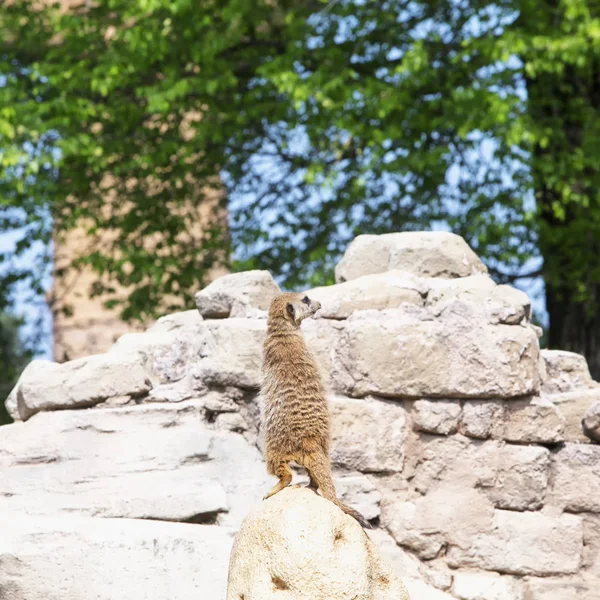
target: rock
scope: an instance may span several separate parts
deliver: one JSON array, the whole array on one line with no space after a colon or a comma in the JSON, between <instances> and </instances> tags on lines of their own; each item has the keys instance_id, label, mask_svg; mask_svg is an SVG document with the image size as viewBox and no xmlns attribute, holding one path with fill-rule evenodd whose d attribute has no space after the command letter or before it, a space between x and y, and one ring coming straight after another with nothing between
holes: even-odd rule
<instances>
[{"instance_id":1,"label":"rock","mask_svg":"<svg viewBox=\"0 0 600 600\"><path fill-rule=\"evenodd\" d=\"M400 576L403 582L409 579L420 579L422 566L420 561L397 545L395 541L388 532L380 528L376 528L368 531L368 536L376 546L381 555L392 567L394 572Z\"/></svg>"},{"instance_id":2,"label":"rock","mask_svg":"<svg viewBox=\"0 0 600 600\"><path fill-rule=\"evenodd\" d=\"M243 308L252 308L267 311L273 298L282 292L268 271L255 270L245 272L228 274L220 277L195 295L197 309L204 318L228 318L233 310L239 311Z\"/></svg>"},{"instance_id":3,"label":"rock","mask_svg":"<svg viewBox=\"0 0 600 600\"><path fill-rule=\"evenodd\" d=\"M444 319L463 320L480 319L489 324L504 324L517 325L522 323L529 325L528 321L531 316L531 302L528 296L523 292L507 285L496 285L488 275L480 274L456 279L432 279L428 281L428 289L425 304L436 317Z\"/></svg>"},{"instance_id":4,"label":"rock","mask_svg":"<svg viewBox=\"0 0 600 600\"><path fill-rule=\"evenodd\" d=\"M412 397L475 398L520 396L536 392L539 384L537 340L533 331L525 327L505 325L488 325L456 327L451 321L421 320L413 314L397 309L382 311L362 311L354 314L347 320L334 356L332 382L336 389L350 396L380 395L390 397Z\"/></svg>"},{"instance_id":5,"label":"rock","mask_svg":"<svg viewBox=\"0 0 600 600\"><path fill-rule=\"evenodd\" d=\"M197 310L189 310L171 314L161 317L150 327L145 331L148 333L156 333L163 332L167 333L179 330L189 331L198 327L203 319Z\"/></svg>"},{"instance_id":6,"label":"rock","mask_svg":"<svg viewBox=\"0 0 600 600\"><path fill-rule=\"evenodd\" d=\"M337 494L341 501L359 511L368 522L380 516L380 505L381 495L374 483L366 475L352 475L341 477L334 477Z\"/></svg>"},{"instance_id":7,"label":"rock","mask_svg":"<svg viewBox=\"0 0 600 600\"><path fill-rule=\"evenodd\" d=\"M344 322L330 319L313 318L303 321L301 328L306 344L310 350L315 356L325 383L328 389L331 385L331 373L333 369L332 363L335 349L338 345L344 326Z\"/></svg>"},{"instance_id":8,"label":"rock","mask_svg":"<svg viewBox=\"0 0 600 600\"><path fill-rule=\"evenodd\" d=\"M406 578L405 582L405 586L409 594L411 599L418 600L455 600L454 596L444 592L429 585L423 581L418 579Z\"/></svg>"},{"instance_id":9,"label":"rock","mask_svg":"<svg viewBox=\"0 0 600 600\"><path fill-rule=\"evenodd\" d=\"M484 273L488 270L461 237L451 233L440 232L407 232L378 235L361 235L355 238L336 267L335 272L336 282L340 283L368 275L397 269L419 276L452 278L468 276L477 273Z\"/></svg>"},{"instance_id":10,"label":"rock","mask_svg":"<svg viewBox=\"0 0 600 600\"><path fill-rule=\"evenodd\" d=\"M231 318L224 320L206 321L207 333L207 338L199 353L201 360L194 365L192 373L194 378L209 386L230 386L253 390L258 389L260 382L260 372L262 361L262 349L266 331L266 321L241 318Z\"/></svg>"},{"instance_id":11,"label":"rock","mask_svg":"<svg viewBox=\"0 0 600 600\"><path fill-rule=\"evenodd\" d=\"M541 355L545 363L546 374L546 378L542 383L542 391L548 394L574 391L581 388L588 389L598 385L592 380L586 360L584 356L571 352L560 350L551 350L545 349L541 351Z\"/></svg>"},{"instance_id":12,"label":"rock","mask_svg":"<svg viewBox=\"0 0 600 600\"><path fill-rule=\"evenodd\" d=\"M600 388L586 389L582 388L574 391L554 394L545 395L544 398L553 403L558 409L560 413L565 419L565 426L564 437L565 441L572 441L587 442L588 440L583 431L582 426L582 421L587 410L594 401L600 402Z\"/></svg>"},{"instance_id":13,"label":"rock","mask_svg":"<svg viewBox=\"0 0 600 600\"><path fill-rule=\"evenodd\" d=\"M274 598L283 594L287 598L313 600L324 597L330 600L352 598L368 600L373 599L408 600L408 595L401 581L388 565L381 560L373 544L355 521L330 502L309 490L287 488L264 502L246 518L236 537L231 555L227 593L227 600L238 600L242 598Z\"/></svg>"},{"instance_id":14,"label":"rock","mask_svg":"<svg viewBox=\"0 0 600 600\"><path fill-rule=\"evenodd\" d=\"M600 400L593 403L586 411L582 420L582 428L585 435L593 441L600 442ZM8 407L8 400L7 402L7 409Z\"/></svg>"},{"instance_id":15,"label":"rock","mask_svg":"<svg viewBox=\"0 0 600 600\"><path fill-rule=\"evenodd\" d=\"M527 578L525 586L525 600L597 600L598 596L598 578L577 576L570 578Z\"/></svg>"},{"instance_id":16,"label":"rock","mask_svg":"<svg viewBox=\"0 0 600 600\"><path fill-rule=\"evenodd\" d=\"M453 595L462 600L524 600L522 584L512 577L502 576L492 573L460 571L455 571L454 576L452 590Z\"/></svg>"},{"instance_id":17,"label":"rock","mask_svg":"<svg viewBox=\"0 0 600 600\"><path fill-rule=\"evenodd\" d=\"M397 500L392 497L382 497L382 509L381 522L388 530L397 543L413 551L423 560L435 558L446 545L468 546L471 539L479 534L490 530L494 511L492 506L485 496L473 489L465 488L460 482L450 482L440 486L426 495L410 501Z\"/></svg>"},{"instance_id":18,"label":"rock","mask_svg":"<svg viewBox=\"0 0 600 600\"><path fill-rule=\"evenodd\" d=\"M505 407L503 402L488 400L473 400L471 401L465 401L463 405L459 430L462 434L473 438L482 439L487 439L496 432L502 431Z\"/></svg>"},{"instance_id":19,"label":"rock","mask_svg":"<svg viewBox=\"0 0 600 600\"><path fill-rule=\"evenodd\" d=\"M230 530L216 526L163 523L149 520L105 519L69 516L45 518L28 515L0 514L0 564L1 598L13 600L116 600L168 598L172 600L187 600L198 597L219 599L224 597L228 558L232 540Z\"/></svg>"},{"instance_id":20,"label":"rock","mask_svg":"<svg viewBox=\"0 0 600 600\"><path fill-rule=\"evenodd\" d=\"M396 402L376 398L354 399L331 395L330 400L332 436L331 453L333 463L346 468L359 470L363 472L393 471L402 471L404 458L403 447L406 436L406 413L403 407Z\"/></svg>"},{"instance_id":21,"label":"rock","mask_svg":"<svg viewBox=\"0 0 600 600\"><path fill-rule=\"evenodd\" d=\"M16 386L18 409L21 419L26 420L39 411L73 408L89 407L113 397L128 395L133 397L148 393L152 386L145 371L136 357L118 353L108 353L83 358L60 364L44 360L33 360L24 370Z\"/></svg>"},{"instance_id":22,"label":"rock","mask_svg":"<svg viewBox=\"0 0 600 600\"><path fill-rule=\"evenodd\" d=\"M15 386L7 398L5 402L5 407L8 413L14 421L20 421L21 419L18 411L17 396L17 386Z\"/></svg>"},{"instance_id":23,"label":"rock","mask_svg":"<svg viewBox=\"0 0 600 600\"><path fill-rule=\"evenodd\" d=\"M38 414L28 421L2 427L0 442L0 514L23 512L40 516L75 514L92 516L210 522L238 525L251 502L258 502L270 485L260 454L237 433L210 430L201 420L203 408L190 402L175 404L152 404L129 407L81 411L61 411Z\"/></svg>"},{"instance_id":24,"label":"rock","mask_svg":"<svg viewBox=\"0 0 600 600\"><path fill-rule=\"evenodd\" d=\"M544 502L550 471L550 453L546 448L531 446L523 446L505 445L500 447L497 456L498 470L494 486L486 488L487 494L497 508L516 510L535 510L541 508Z\"/></svg>"},{"instance_id":25,"label":"rock","mask_svg":"<svg viewBox=\"0 0 600 600\"><path fill-rule=\"evenodd\" d=\"M448 564L454 568L478 568L519 575L534 575L545 576L574 573L579 569L583 547L581 518L566 513L557 518L536 512L520 512L495 510L491 528L481 528L469 539L463 539L463 544L453 544L449 547L447 555Z\"/></svg>"},{"instance_id":26,"label":"rock","mask_svg":"<svg viewBox=\"0 0 600 600\"><path fill-rule=\"evenodd\" d=\"M423 284L415 278L400 271L391 271L372 275L366 275L357 279L331 286L315 288L308 293L310 297L321 302L322 306L318 314L319 318L336 319L346 319L354 312L359 310L372 309L382 310L397 307L404 303L408 303L423 306Z\"/></svg>"},{"instance_id":27,"label":"rock","mask_svg":"<svg viewBox=\"0 0 600 600\"><path fill-rule=\"evenodd\" d=\"M515 400L506 403L505 424L503 435L506 441L524 443L557 443L563 441L566 421L554 404L544 398L534 397L533 399Z\"/></svg>"},{"instance_id":28,"label":"rock","mask_svg":"<svg viewBox=\"0 0 600 600\"><path fill-rule=\"evenodd\" d=\"M431 400L419 400L413 403L412 417L414 429L435 434L448 435L457 431L461 412L461 408L459 403L455 401Z\"/></svg>"},{"instance_id":29,"label":"rock","mask_svg":"<svg viewBox=\"0 0 600 600\"><path fill-rule=\"evenodd\" d=\"M552 468L553 494L555 502L566 510L573 512L600 512L600 446L568 443L552 456Z\"/></svg>"}]
</instances>

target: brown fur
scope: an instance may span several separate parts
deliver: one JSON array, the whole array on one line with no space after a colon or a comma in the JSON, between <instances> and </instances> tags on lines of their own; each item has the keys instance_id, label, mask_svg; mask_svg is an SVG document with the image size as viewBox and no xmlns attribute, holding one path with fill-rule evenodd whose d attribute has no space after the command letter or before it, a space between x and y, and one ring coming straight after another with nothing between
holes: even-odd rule
<instances>
[{"instance_id":1,"label":"brown fur","mask_svg":"<svg viewBox=\"0 0 600 600\"><path fill-rule=\"evenodd\" d=\"M315 313L320 307L320 303L310 300L304 294L284 293L274 299L269 310L267 335L264 345L262 394L263 398L263 425L265 429L265 450L268 473L278 477L279 481L264 499L277 493L290 484L293 477L288 463L293 462L307 469L310 480L309 486L320 491L321 495L335 504L358 521L364 527L369 527L368 522L357 511L343 504L338 500L331 474L329 447L330 438L328 405L325 390L316 360L306 346L300 327L301 322Z\"/></svg>"}]
</instances>

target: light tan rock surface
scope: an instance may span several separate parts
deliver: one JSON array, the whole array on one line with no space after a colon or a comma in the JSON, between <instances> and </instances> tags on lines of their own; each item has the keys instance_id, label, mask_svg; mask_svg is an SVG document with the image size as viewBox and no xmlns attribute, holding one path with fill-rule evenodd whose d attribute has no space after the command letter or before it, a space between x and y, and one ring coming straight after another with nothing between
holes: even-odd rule
<instances>
[{"instance_id":1,"label":"light tan rock surface","mask_svg":"<svg viewBox=\"0 0 600 600\"><path fill-rule=\"evenodd\" d=\"M380 557L374 545L357 523L334 505L308 489L297 488L284 490L261 504L245 520L236 537L232 551L228 579L227 600L237 600L241 598L266 600L285 597L291 600L345 600L352 597L358 600L408 600L408 595L400 579Z\"/></svg>"},{"instance_id":2,"label":"light tan rock surface","mask_svg":"<svg viewBox=\"0 0 600 600\"><path fill-rule=\"evenodd\" d=\"M0 514L0 597L7 600L155 600L167 598L181 600L196 598L219 600L225 597L228 556L232 541L232 533L223 527L124 519L101 519L86 517L37 517Z\"/></svg>"},{"instance_id":3,"label":"light tan rock surface","mask_svg":"<svg viewBox=\"0 0 600 600\"><path fill-rule=\"evenodd\" d=\"M204 318L225 318L231 315L232 310L238 311L238 315L248 309L257 309L263 311L267 311L273 298L281 291L269 271L255 271L228 274L220 277L196 294L195 299L198 310Z\"/></svg>"},{"instance_id":4,"label":"light tan rock surface","mask_svg":"<svg viewBox=\"0 0 600 600\"><path fill-rule=\"evenodd\" d=\"M362 276L397 269L421 276L450 278L463 277L477 273L485 273L487 269L462 238L454 234L445 232L405 232L380 235L359 235L349 246L335 271L337 283L355 279Z\"/></svg>"},{"instance_id":5,"label":"light tan rock surface","mask_svg":"<svg viewBox=\"0 0 600 600\"><path fill-rule=\"evenodd\" d=\"M433 242L419 254L413 239L400 238L401 262L390 262L390 240L374 240L375 253L358 256L365 266L383 248L388 255L371 274L313 291L322 295L322 317L305 321L301 328L323 371L330 390L333 476L340 499L362 512L375 526L370 538L403 581L413 600L532 600L595 599L600 585L600 446L595 441L598 389L580 355L540 351L529 300L521 291L497 285L472 262L461 263L462 242L454 245L444 264L443 246ZM20 391L27 420L0 428L0 515L12 524L10 548L0 540L0 597L19 600L65 600L53 594L58 571L67 578L66 600L90 600L78 581L75 569L91 579L90 595L105 600L125 589L126 597L223 600L231 536L217 534L211 543L193 541L218 527L233 533L275 482L267 473L261 454L259 379L266 313L256 290L271 277L237 276L223 295L202 294L207 307L226 306L216 319L191 310L161 318L147 332L124 334L107 354L63 364L33 363L7 400L14 415ZM166 591L161 563L169 569L171 587ZM294 482L308 482L303 470L294 469ZM207 576L199 565L205 552L211 572ZM72 533L71 520L81 523L78 536ZM98 563L81 566L81 554ZM112 583L105 578L115 556ZM358 578L369 562L354 568ZM432 264L444 266L434 278ZM581 419L590 437L582 436ZM131 564L130 583L124 565Z\"/></svg>"},{"instance_id":6,"label":"light tan rock surface","mask_svg":"<svg viewBox=\"0 0 600 600\"><path fill-rule=\"evenodd\" d=\"M593 403L585 412L582 421L582 429L585 435L593 441L600 442L600 400Z\"/></svg>"},{"instance_id":7,"label":"light tan rock surface","mask_svg":"<svg viewBox=\"0 0 600 600\"><path fill-rule=\"evenodd\" d=\"M88 407L113 397L128 395L135 397L149 392L152 386L145 371L135 356L106 353L82 358L61 364L43 360L33 360L23 372L16 386L18 412L23 421L40 411Z\"/></svg>"}]
</instances>

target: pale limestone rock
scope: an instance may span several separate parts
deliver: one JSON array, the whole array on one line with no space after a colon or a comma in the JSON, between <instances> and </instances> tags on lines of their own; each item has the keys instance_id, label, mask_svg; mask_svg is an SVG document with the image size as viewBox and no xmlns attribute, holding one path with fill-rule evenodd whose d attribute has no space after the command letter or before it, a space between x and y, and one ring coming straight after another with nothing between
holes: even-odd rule
<instances>
[{"instance_id":1,"label":"pale limestone rock","mask_svg":"<svg viewBox=\"0 0 600 600\"><path fill-rule=\"evenodd\" d=\"M471 325L457 328L451 321L421 320L421 316L401 309L380 311L361 311L353 314L347 321L335 351L333 381L335 388L351 396L364 396L370 394L397 397L413 397L477 398L522 396L536 391L539 383L537 338L529 328L518 326L482 324L475 328Z\"/></svg>"},{"instance_id":2,"label":"pale limestone rock","mask_svg":"<svg viewBox=\"0 0 600 600\"><path fill-rule=\"evenodd\" d=\"M320 301L322 306L318 314L320 318L335 319L347 319L354 311L369 309L375 309L380 310L399 307L403 303L415 304L423 307L424 284L418 279L400 271L391 271L372 275L366 275L357 279L330 286L316 288L307 293L312 299Z\"/></svg>"},{"instance_id":3,"label":"pale limestone rock","mask_svg":"<svg viewBox=\"0 0 600 600\"><path fill-rule=\"evenodd\" d=\"M344 322L329 319L311 318L302 322L301 329L306 345L315 357L325 384L328 389L332 386L331 380L332 364L335 348L339 345L339 341L344 327Z\"/></svg>"},{"instance_id":4,"label":"pale limestone rock","mask_svg":"<svg viewBox=\"0 0 600 600\"><path fill-rule=\"evenodd\" d=\"M229 317L234 306L239 313L242 307L267 311L273 298L282 292L268 271L255 270L224 275L218 278L196 294L195 299L198 310L204 318L224 318ZM241 306L235 307L236 303Z\"/></svg>"},{"instance_id":5,"label":"pale limestone rock","mask_svg":"<svg viewBox=\"0 0 600 600\"><path fill-rule=\"evenodd\" d=\"M406 412L402 405L392 401L376 398L354 399L338 396L330 396L332 438L331 453L333 464L366 472L389 471L402 471L404 458L403 447L406 436Z\"/></svg>"},{"instance_id":6,"label":"pale limestone rock","mask_svg":"<svg viewBox=\"0 0 600 600\"><path fill-rule=\"evenodd\" d=\"M505 407L503 402L490 400L473 400L471 401L465 401L463 405L459 430L464 435L478 439L486 439L493 435L497 432L502 431Z\"/></svg>"},{"instance_id":7,"label":"pale limestone rock","mask_svg":"<svg viewBox=\"0 0 600 600\"><path fill-rule=\"evenodd\" d=\"M582 428L585 435L593 441L600 442L600 399L591 405L586 411L582 420ZM8 408L8 401L7 406Z\"/></svg>"},{"instance_id":8,"label":"pale limestone rock","mask_svg":"<svg viewBox=\"0 0 600 600\"><path fill-rule=\"evenodd\" d=\"M334 477L336 489L338 496L342 502L354 508L359 511L368 522L380 516L380 508L381 494L372 481L366 475L351 475L342 477Z\"/></svg>"},{"instance_id":9,"label":"pale limestone rock","mask_svg":"<svg viewBox=\"0 0 600 600\"><path fill-rule=\"evenodd\" d=\"M225 596L228 557L232 539L230 531L225 528L207 525L163 523L150 520L104 519L68 516L54 517L34 517L28 514L4 514L0 513L0 596L9 600L129 600L154 600L161 597L176 600L189 600L193 598L221 599Z\"/></svg>"},{"instance_id":10,"label":"pale limestone rock","mask_svg":"<svg viewBox=\"0 0 600 600\"><path fill-rule=\"evenodd\" d=\"M454 481L460 481L464 487L488 489L495 485L498 474L498 463L502 442L493 441L482 443L475 443L461 436L443 437L424 436L417 444L412 444L407 450L407 463L403 472L404 476L410 479L413 486L419 493L424 494L435 488L441 483L450 484Z\"/></svg>"},{"instance_id":11,"label":"pale limestone rock","mask_svg":"<svg viewBox=\"0 0 600 600\"><path fill-rule=\"evenodd\" d=\"M421 559L428 560L436 557L444 546L448 544L460 547L468 546L471 540L481 532L490 531L494 513L493 506L484 495L473 489L466 488L461 482L450 482L440 486L426 495L410 501L396 500L392 498L383 498L381 522L388 530L397 543L415 552Z\"/></svg>"},{"instance_id":12,"label":"pale limestone rock","mask_svg":"<svg viewBox=\"0 0 600 600\"><path fill-rule=\"evenodd\" d=\"M432 400L419 400L413 403L412 413L413 425L416 430L422 431L435 434L448 435L457 431L461 412L460 404L456 401Z\"/></svg>"},{"instance_id":13,"label":"pale limestone rock","mask_svg":"<svg viewBox=\"0 0 600 600\"><path fill-rule=\"evenodd\" d=\"M510 401L506 403L505 418L506 419L503 433L504 439L511 442L526 443L557 443L563 441L566 422L565 418L553 403L544 398L535 397L531 399Z\"/></svg>"},{"instance_id":14,"label":"pale limestone rock","mask_svg":"<svg viewBox=\"0 0 600 600\"><path fill-rule=\"evenodd\" d=\"M598 593L600 582L599 577L591 577L584 575L579 575L569 578L527 578L525 585L525 600L598 600Z\"/></svg>"},{"instance_id":15,"label":"pale limestone rock","mask_svg":"<svg viewBox=\"0 0 600 600\"><path fill-rule=\"evenodd\" d=\"M534 512L520 512L495 510L491 528L481 528L468 540L463 539L463 544L452 544L448 550L447 557L449 566L457 568L468 568L472 567L519 575L536 575L541 576L576 573L580 566L583 548L581 519L575 515L566 514L556 517Z\"/></svg>"},{"instance_id":16,"label":"pale limestone rock","mask_svg":"<svg viewBox=\"0 0 600 600\"><path fill-rule=\"evenodd\" d=\"M550 453L546 448L533 446L502 445L499 449L497 456L498 471L494 486L484 489L497 508L516 510L535 510L541 508L544 502L550 470Z\"/></svg>"},{"instance_id":17,"label":"pale limestone rock","mask_svg":"<svg viewBox=\"0 0 600 600\"><path fill-rule=\"evenodd\" d=\"M95 516L193 521L217 521L221 524L238 525L252 502L259 502L271 483L258 450L252 447L238 434L212 430L202 423L202 407L189 402L174 404L151 404L129 407L80 411L58 411L38 414L28 421L2 427L0 441L0 514L21 512L40 516L74 514Z\"/></svg>"},{"instance_id":18,"label":"pale limestone rock","mask_svg":"<svg viewBox=\"0 0 600 600\"><path fill-rule=\"evenodd\" d=\"M407 578L403 580L411 600L455 600L455 597L428 584L422 580L418 579Z\"/></svg>"},{"instance_id":19,"label":"pale limestone rock","mask_svg":"<svg viewBox=\"0 0 600 600\"><path fill-rule=\"evenodd\" d=\"M573 391L582 388L590 388L597 387L597 384L592 380L586 360L584 356L571 352L560 350L551 350L545 349L541 351L541 355L545 363L546 378L542 383L542 391L548 394Z\"/></svg>"},{"instance_id":20,"label":"pale limestone rock","mask_svg":"<svg viewBox=\"0 0 600 600\"><path fill-rule=\"evenodd\" d=\"M222 320L205 321L208 333L205 345L200 349L200 360L195 363L192 372L194 378L207 385L230 386L248 389L258 389L260 382L260 372L262 361L262 351L266 330L266 322L261 320L238 318L230 318Z\"/></svg>"},{"instance_id":21,"label":"pale limestone rock","mask_svg":"<svg viewBox=\"0 0 600 600\"><path fill-rule=\"evenodd\" d=\"M422 564L419 560L399 546L392 537L386 530L380 528L369 530L368 535L376 546L381 555L392 567L395 573L399 575L403 581L410 579L421 579L422 575Z\"/></svg>"},{"instance_id":22,"label":"pale limestone rock","mask_svg":"<svg viewBox=\"0 0 600 600\"><path fill-rule=\"evenodd\" d=\"M21 419L18 411L17 394L17 386L15 386L7 398L5 402L5 407L8 413L14 421L20 421Z\"/></svg>"},{"instance_id":23,"label":"pale limestone rock","mask_svg":"<svg viewBox=\"0 0 600 600\"><path fill-rule=\"evenodd\" d=\"M146 394L152 387L145 371L135 356L117 353L108 353L78 359L64 363L56 363L44 360L34 360L26 367L16 385L18 411L22 420L27 420L37 412L60 409L89 407L113 397L128 395L133 397Z\"/></svg>"},{"instance_id":24,"label":"pale limestone rock","mask_svg":"<svg viewBox=\"0 0 600 600\"><path fill-rule=\"evenodd\" d=\"M583 531L584 549L582 567L586 568L591 573L595 573L600 580L600 514L589 514L583 514Z\"/></svg>"},{"instance_id":25,"label":"pale limestone rock","mask_svg":"<svg viewBox=\"0 0 600 600\"><path fill-rule=\"evenodd\" d=\"M565 419L565 428L564 437L565 441L570 441L587 442L588 440L582 428L582 422L587 411L591 404L595 402L600 402L600 387L588 389L582 388L569 392L544 395L544 397L556 406Z\"/></svg>"},{"instance_id":26,"label":"pale limestone rock","mask_svg":"<svg viewBox=\"0 0 600 600\"><path fill-rule=\"evenodd\" d=\"M495 573L467 571L455 571L454 576L452 590L452 594L461 600L524 600L523 585L513 577L501 576Z\"/></svg>"},{"instance_id":27,"label":"pale limestone rock","mask_svg":"<svg viewBox=\"0 0 600 600\"><path fill-rule=\"evenodd\" d=\"M375 547L358 524L333 504L309 490L287 488L264 502L245 519L236 537L231 555L227 592L227 600L259 598L263 600L284 596L291 600L345 600L351 597L357 600L408 600L408 594L399 578L379 556Z\"/></svg>"},{"instance_id":28,"label":"pale limestone rock","mask_svg":"<svg viewBox=\"0 0 600 600\"><path fill-rule=\"evenodd\" d=\"M555 502L560 506L571 512L600 512L600 445L568 443L553 455L552 459L553 483L553 494Z\"/></svg>"},{"instance_id":29,"label":"pale limestone rock","mask_svg":"<svg viewBox=\"0 0 600 600\"><path fill-rule=\"evenodd\" d=\"M177 330L181 330L188 331L198 327L203 319L199 312L196 310L189 310L166 315L160 318L150 327L145 331L148 333L156 333L161 332L168 333Z\"/></svg>"},{"instance_id":30,"label":"pale limestone rock","mask_svg":"<svg viewBox=\"0 0 600 600\"><path fill-rule=\"evenodd\" d=\"M531 315L531 302L528 296L523 292L507 285L496 285L489 276L481 274L452 280L434 278L426 281L428 289L425 305L438 318L456 321L479 320L489 324L502 324L517 325L521 323L527 323Z\"/></svg>"},{"instance_id":31,"label":"pale limestone rock","mask_svg":"<svg viewBox=\"0 0 600 600\"><path fill-rule=\"evenodd\" d=\"M404 232L379 235L361 235L355 238L336 267L335 274L337 284L367 275L398 269L419 276L452 278L468 276L477 273L484 273L488 270L460 236L446 232Z\"/></svg>"}]
</instances>

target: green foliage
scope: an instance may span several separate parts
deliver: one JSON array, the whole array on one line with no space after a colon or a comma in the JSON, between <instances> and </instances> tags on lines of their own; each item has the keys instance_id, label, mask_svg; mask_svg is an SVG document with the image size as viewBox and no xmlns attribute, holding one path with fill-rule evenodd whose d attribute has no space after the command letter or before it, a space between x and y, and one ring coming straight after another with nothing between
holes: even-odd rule
<instances>
[{"instance_id":1,"label":"green foliage","mask_svg":"<svg viewBox=\"0 0 600 600\"><path fill-rule=\"evenodd\" d=\"M292 287L330 282L336 257L354 235L445 226L465 237L500 281L512 281L524 274L524 265L545 249L544 240L555 234L534 200L543 186L553 189L550 211L555 222L574 222L572 232L600 222L597 160L600 138L597 98L574 82L599 78L600 26L598 4L579 0L529 0L404 2L387 0L292 1L250 0L101 0L69 13L40 9L37 2L24 0L0 8L0 71L7 80L0 90L0 196L4 207L25 208L24 213L4 212L4 228L27 223L24 248L34 239L49 240L51 222L61 231L83 222L90 232L111 231L112 246L83 258L99 272L137 287L122 310L124 318L151 316L161 297L173 293L185 304L214 262L235 249L233 268L269 268ZM177 209L193 198L200 209L207 186L216 187L221 176L228 192L229 229L214 227L200 246L182 243L182 233L192 227L194 216ZM570 285L585 290L589 256L580 249L573 254ZM583 133L576 143L567 139L573 115ZM154 248L145 243L159 233L162 241ZM565 87L566 73L572 73L573 84ZM119 199L107 206L108 195Z\"/></svg>"}]
</instances>

